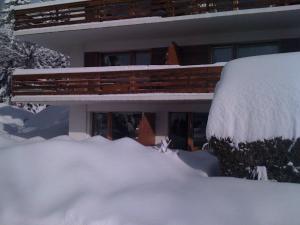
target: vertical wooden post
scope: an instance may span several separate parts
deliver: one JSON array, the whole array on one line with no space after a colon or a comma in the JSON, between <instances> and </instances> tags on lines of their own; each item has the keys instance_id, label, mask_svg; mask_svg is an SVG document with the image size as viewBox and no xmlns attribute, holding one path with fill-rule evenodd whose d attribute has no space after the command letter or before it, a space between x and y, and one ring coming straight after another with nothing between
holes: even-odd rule
<instances>
[{"instance_id":1,"label":"vertical wooden post","mask_svg":"<svg viewBox=\"0 0 300 225\"><path fill-rule=\"evenodd\" d=\"M146 113L142 113L142 117L139 126L138 140L140 143L148 146L155 145L155 113L151 113L145 112Z\"/></svg>"},{"instance_id":2,"label":"vertical wooden post","mask_svg":"<svg viewBox=\"0 0 300 225\"><path fill-rule=\"evenodd\" d=\"M180 65L179 48L175 42L172 42L170 46L168 48L167 56L167 60L166 64L169 65Z\"/></svg>"}]
</instances>

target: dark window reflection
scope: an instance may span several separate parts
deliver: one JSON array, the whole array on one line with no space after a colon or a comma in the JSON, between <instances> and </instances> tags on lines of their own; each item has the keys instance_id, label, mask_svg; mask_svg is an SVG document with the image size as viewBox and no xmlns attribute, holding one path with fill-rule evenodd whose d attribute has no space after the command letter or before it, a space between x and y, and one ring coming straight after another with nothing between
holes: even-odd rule
<instances>
[{"instance_id":1,"label":"dark window reflection","mask_svg":"<svg viewBox=\"0 0 300 225\"><path fill-rule=\"evenodd\" d=\"M150 52L137 52L135 56L136 56L136 60L135 64L138 65L150 65L151 63L151 56Z\"/></svg>"},{"instance_id":2,"label":"dark window reflection","mask_svg":"<svg viewBox=\"0 0 300 225\"><path fill-rule=\"evenodd\" d=\"M187 149L188 126L187 119L187 113L170 113L169 116L169 137L171 140L171 142L170 147L173 149Z\"/></svg>"},{"instance_id":3,"label":"dark window reflection","mask_svg":"<svg viewBox=\"0 0 300 225\"><path fill-rule=\"evenodd\" d=\"M93 122L92 127L93 125L92 132L93 136L100 135L106 137L107 137L108 131L108 125L107 114L105 113L94 113L93 116Z\"/></svg>"},{"instance_id":4,"label":"dark window reflection","mask_svg":"<svg viewBox=\"0 0 300 225\"><path fill-rule=\"evenodd\" d=\"M112 116L112 137L113 139L117 139L125 137L129 137L135 139L137 139L138 135L138 127L143 114L140 113L113 113Z\"/></svg>"},{"instance_id":5,"label":"dark window reflection","mask_svg":"<svg viewBox=\"0 0 300 225\"><path fill-rule=\"evenodd\" d=\"M134 52L114 53L107 53L103 54L103 60L102 66L118 66L137 65L150 65L151 63L151 55L150 51L132 51Z\"/></svg>"},{"instance_id":6,"label":"dark window reflection","mask_svg":"<svg viewBox=\"0 0 300 225\"><path fill-rule=\"evenodd\" d=\"M193 113L193 119L192 117L193 125L193 141L194 147L198 148L196 149L201 149L204 143L205 144L207 142L206 135L206 128L208 117L208 113Z\"/></svg>"},{"instance_id":7,"label":"dark window reflection","mask_svg":"<svg viewBox=\"0 0 300 225\"><path fill-rule=\"evenodd\" d=\"M262 55L278 53L279 51L279 46L276 44L261 44L259 45L242 45L238 47L237 54L237 58L252 56Z\"/></svg>"},{"instance_id":8,"label":"dark window reflection","mask_svg":"<svg viewBox=\"0 0 300 225\"><path fill-rule=\"evenodd\" d=\"M213 48L212 59L213 63L222 62L228 62L232 60L234 56L233 53L233 47L231 46L224 46L220 47L217 47Z\"/></svg>"},{"instance_id":9,"label":"dark window reflection","mask_svg":"<svg viewBox=\"0 0 300 225\"><path fill-rule=\"evenodd\" d=\"M130 55L129 53L116 53L112 54L104 54L103 57L103 66L120 66L129 65L131 64L131 60Z\"/></svg>"}]
</instances>

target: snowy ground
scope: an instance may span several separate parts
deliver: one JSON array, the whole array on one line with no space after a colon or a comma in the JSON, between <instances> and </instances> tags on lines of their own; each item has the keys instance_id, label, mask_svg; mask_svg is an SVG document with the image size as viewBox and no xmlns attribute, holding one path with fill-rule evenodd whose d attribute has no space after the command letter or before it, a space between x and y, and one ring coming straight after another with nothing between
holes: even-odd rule
<instances>
[{"instance_id":1,"label":"snowy ground","mask_svg":"<svg viewBox=\"0 0 300 225\"><path fill-rule=\"evenodd\" d=\"M0 110L0 225L31 225L35 224L48 225L230 225L299 225L300 185L268 182L260 182L231 178L207 177L216 174L216 159L207 153L203 152L191 153L181 151L177 153L173 152L160 153L149 147L145 147L132 140L126 138L114 141L110 141L101 137L95 137L80 142L72 140L67 136L53 137L67 133L67 109L52 106L39 114L35 115L13 107L1 105Z\"/></svg>"}]
</instances>

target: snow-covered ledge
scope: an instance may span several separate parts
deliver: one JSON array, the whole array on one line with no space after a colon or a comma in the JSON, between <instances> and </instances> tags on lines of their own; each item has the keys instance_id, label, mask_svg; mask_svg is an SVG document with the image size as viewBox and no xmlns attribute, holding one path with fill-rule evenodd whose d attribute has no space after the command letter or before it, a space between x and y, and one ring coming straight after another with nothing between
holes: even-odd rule
<instances>
[{"instance_id":1,"label":"snow-covered ledge","mask_svg":"<svg viewBox=\"0 0 300 225\"><path fill-rule=\"evenodd\" d=\"M118 66L96 67L77 67L71 68L39 69L16 69L13 74L14 75L35 75L50 74L83 73L104 72L130 71L149 70L177 69L192 68L217 67L220 66L225 66L226 62L222 62L220 63L211 64L195 65L188 66L172 65L157 65L135 66Z\"/></svg>"},{"instance_id":2,"label":"snow-covered ledge","mask_svg":"<svg viewBox=\"0 0 300 225\"><path fill-rule=\"evenodd\" d=\"M157 101L159 102L172 101L176 102L187 101L205 101L209 100L209 101L213 99L213 93L147 93L143 94L122 94L100 95L39 95L31 96L33 95L23 96L16 96L12 97L12 102L25 102L40 103L52 105L71 104L82 104L91 103L122 102L153 102Z\"/></svg>"}]
</instances>

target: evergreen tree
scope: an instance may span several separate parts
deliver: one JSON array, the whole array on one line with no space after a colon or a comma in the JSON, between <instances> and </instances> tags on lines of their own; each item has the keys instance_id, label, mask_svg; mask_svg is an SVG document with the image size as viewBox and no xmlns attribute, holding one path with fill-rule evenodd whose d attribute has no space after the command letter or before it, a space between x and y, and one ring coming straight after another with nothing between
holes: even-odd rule
<instances>
[{"instance_id":1,"label":"evergreen tree","mask_svg":"<svg viewBox=\"0 0 300 225\"><path fill-rule=\"evenodd\" d=\"M0 24L0 93L0 99L9 99L11 94L10 85L10 80L11 75L15 69L29 69L58 68L69 67L69 57L65 56L60 53L46 48L33 43L21 41L16 39L13 34L13 25L14 21L12 16L13 14L13 10L11 6L21 5L31 2L28 0L5 0L5 8L1 11Z\"/></svg>"}]
</instances>

